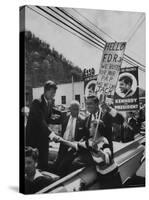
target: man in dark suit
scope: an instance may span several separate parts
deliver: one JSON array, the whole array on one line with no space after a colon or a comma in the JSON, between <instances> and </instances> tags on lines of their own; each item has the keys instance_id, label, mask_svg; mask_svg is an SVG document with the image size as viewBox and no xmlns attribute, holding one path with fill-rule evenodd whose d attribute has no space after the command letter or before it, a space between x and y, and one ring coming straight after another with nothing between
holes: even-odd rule
<instances>
[{"instance_id":1,"label":"man in dark suit","mask_svg":"<svg viewBox=\"0 0 149 200\"><path fill-rule=\"evenodd\" d=\"M123 124L124 119L123 119L122 115L118 114L116 110L111 107L108 106L104 103L103 102L100 109L99 107L99 103L100 103L97 97L98 96L93 95L92 96L88 96L86 99L86 107L88 111L90 114L85 120L86 131L87 130L89 130L90 126L90 122L95 119L98 119L100 111L101 111L101 118L100 118L104 125L104 128L102 128L102 135L107 138L110 145L111 151L113 157L113 152L112 135L112 124L115 123L119 124ZM100 130L99 131L100 133Z\"/></svg>"},{"instance_id":2,"label":"man in dark suit","mask_svg":"<svg viewBox=\"0 0 149 200\"><path fill-rule=\"evenodd\" d=\"M64 140L71 142L74 146L75 147L71 147L63 143L60 144L59 152L58 153L58 157L55 164L57 168L57 172L62 176L66 175L67 174L72 170L72 166L71 165L77 153L78 148L77 143L77 141L79 141L85 137L84 126L84 119L79 115L80 105L78 101L72 101L70 107L70 114L67 115L65 119L62 120L62 136Z\"/></svg>"},{"instance_id":3,"label":"man in dark suit","mask_svg":"<svg viewBox=\"0 0 149 200\"><path fill-rule=\"evenodd\" d=\"M91 95L93 96L88 96L86 100L86 107L88 111L91 114L86 118L85 122L85 126L87 131L89 130L90 126L92 120L98 120L99 122L99 130L98 128L99 133L107 139L109 144L108 147L110 149L111 153L109 159L111 162L107 165L105 165L105 160L104 163L96 163L96 169L98 173L99 177L99 180L101 184L102 188L113 188L120 187L121 183L121 181L117 166L116 165L113 161L113 152L112 133L112 124L115 123L119 124L123 124L124 120L124 119L114 108L110 107L105 103L100 103L97 97L98 96ZM94 165L93 158L92 160L90 156L89 163L88 162L89 166L92 162L92 165ZM100 120L102 121L99 121L99 114L101 111ZM99 109L99 104L101 105ZM101 130L101 134L100 132Z\"/></svg>"},{"instance_id":4,"label":"man in dark suit","mask_svg":"<svg viewBox=\"0 0 149 200\"><path fill-rule=\"evenodd\" d=\"M53 106L54 98L56 91L57 87L55 83L52 81L47 81L44 86L44 93L41 97L41 99L37 99L33 100L32 105L31 103L30 111L26 128L26 146L30 146L39 150L39 158L38 162L39 166L38 167L42 170L48 170L48 158L49 140L49 136L51 140L55 140L58 138L55 134L49 127L50 120L51 116L54 111Z\"/></svg>"}]
</instances>

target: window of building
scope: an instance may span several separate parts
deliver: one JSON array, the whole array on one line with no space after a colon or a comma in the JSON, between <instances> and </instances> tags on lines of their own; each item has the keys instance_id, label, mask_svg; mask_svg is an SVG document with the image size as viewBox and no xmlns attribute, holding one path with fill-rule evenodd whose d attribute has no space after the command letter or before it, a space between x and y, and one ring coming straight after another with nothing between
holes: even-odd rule
<instances>
[{"instance_id":1,"label":"window of building","mask_svg":"<svg viewBox=\"0 0 149 200\"><path fill-rule=\"evenodd\" d=\"M66 96L61 96L61 100L62 104L66 104Z\"/></svg>"},{"instance_id":2,"label":"window of building","mask_svg":"<svg viewBox=\"0 0 149 200\"><path fill-rule=\"evenodd\" d=\"M75 100L77 100L80 104L80 95L75 95Z\"/></svg>"}]
</instances>

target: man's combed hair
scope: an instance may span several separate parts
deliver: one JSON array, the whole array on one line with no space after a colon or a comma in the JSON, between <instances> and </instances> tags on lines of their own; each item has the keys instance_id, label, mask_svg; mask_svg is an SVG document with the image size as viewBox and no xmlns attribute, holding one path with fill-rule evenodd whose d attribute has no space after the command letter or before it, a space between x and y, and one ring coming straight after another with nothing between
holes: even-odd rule
<instances>
[{"instance_id":1,"label":"man's combed hair","mask_svg":"<svg viewBox=\"0 0 149 200\"><path fill-rule=\"evenodd\" d=\"M131 77L127 76L123 76L118 80L120 81L124 81L125 84L129 84L132 85L132 81L133 82Z\"/></svg>"},{"instance_id":2,"label":"man's combed hair","mask_svg":"<svg viewBox=\"0 0 149 200\"><path fill-rule=\"evenodd\" d=\"M25 157L32 157L37 163L38 160L39 152L37 148L33 148L29 146L25 147Z\"/></svg>"},{"instance_id":3,"label":"man's combed hair","mask_svg":"<svg viewBox=\"0 0 149 200\"><path fill-rule=\"evenodd\" d=\"M79 108L80 107L80 103L76 100L72 100L74 101L71 101L70 106L71 107L75 105L76 106Z\"/></svg>"},{"instance_id":4,"label":"man's combed hair","mask_svg":"<svg viewBox=\"0 0 149 200\"><path fill-rule=\"evenodd\" d=\"M57 87L56 83L50 80L46 82L45 81L44 87L44 91L51 90L49 89L54 88L56 91Z\"/></svg>"},{"instance_id":5,"label":"man's combed hair","mask_svg":"<svg viewBox=\"0 0 149 200\"><path fill-rule=\"evenodd\" d=\"M93 100L95 104L99 104L99 100L97 96L95 95L90 95L86 97L86 100L90 100L89 99Z\"/></svg>"}]
</instances>

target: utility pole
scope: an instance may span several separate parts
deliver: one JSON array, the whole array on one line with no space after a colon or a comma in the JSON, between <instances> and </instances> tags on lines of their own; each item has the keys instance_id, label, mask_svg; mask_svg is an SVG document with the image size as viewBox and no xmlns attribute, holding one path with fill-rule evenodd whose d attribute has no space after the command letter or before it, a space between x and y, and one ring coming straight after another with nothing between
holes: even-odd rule
<instances>
[{"instance_id":1,"label":"utility pole","mask_svg":"<svg viewBox=\"0 0 149 200\"><path fill-rule=\"evenodd\" d=\"M72 100L74 100L74 84L73 73L72 76Z\"/></svg>"}]
</instances>

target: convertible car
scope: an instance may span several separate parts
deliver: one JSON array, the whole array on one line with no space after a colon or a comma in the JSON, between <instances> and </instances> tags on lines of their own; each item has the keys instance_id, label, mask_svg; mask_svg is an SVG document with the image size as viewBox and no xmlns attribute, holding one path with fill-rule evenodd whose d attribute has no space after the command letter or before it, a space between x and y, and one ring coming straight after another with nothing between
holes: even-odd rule
<instances>
[{"instance_id":1,"label":"convertible car","mask_svg":"<svg viewBox=\"0 0 149 200\"><path fill-rule=\"evenodd\" d=\"M114 152L114 160L118 167L119 172L120 174L122 185L125 185L128 180L132 178L136 173L140 167L144 160L145 142L145 138L144 134L143 136L139 134L138 135L135 139L136 140L127 143L113 142ZM60 179L43 189L36 193L39 193L37 194L46 193L69 192L75 191L88 190L96 190L101 188L100 182L97 177L97 171L94 169L96 168L88 167L87 168L83 168L79 169L68 175Z\"/></svg>"}]
</instances>

